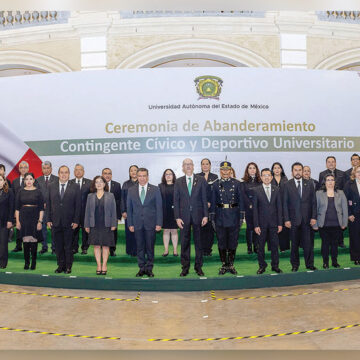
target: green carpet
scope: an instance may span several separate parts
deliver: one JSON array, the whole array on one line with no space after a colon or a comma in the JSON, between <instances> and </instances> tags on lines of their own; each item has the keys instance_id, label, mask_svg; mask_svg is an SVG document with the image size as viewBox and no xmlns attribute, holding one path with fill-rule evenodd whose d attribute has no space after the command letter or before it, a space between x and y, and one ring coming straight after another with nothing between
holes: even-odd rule
<instances>
[{"instance_id":1,"label":"green carpet","mask_svg":"<svg viewBox=\"0 0 360 360\"><path fill-rule=\"evenodd\" d=\"M124 226L120 224L118 233L117 256L109 258L108 267L108 275L114 279L119 278L134 278L138 270L136 257L131 257L125 254L125 237ZM64 274L57 275L53 273L57 266L56 261L56 257L49 252L42 255L38 255L37 268L33 271L23 269L24 264L23 253L12 253L11 251L16 245L12 241L9 245L9 258L8 267L0 272L6 272L33 274L46 274L60 276L64 276ZM156 278L161 278L165 279L174 278L178 278L181 271L180 256L175 258L172 254L172 245L170 245L169 254L167 257L162 257L163 249L162 238L162 234L158 233L156 241L154 269L153 270ZM256 254L248 255L247 250L245 236L245 227L243 226L240 233L235 265L239 275L255 275L258 268L257 258ZM90 247L87 255L76 254L74 257L74 262L71 275L82 277L89 277L96 276L96 263L93 254L93 249ZM221 277L218 274L220 263L216 242L213 247L213 256L209 257L204 257L203 271L208 278L213 277ZM339 252L338 261L342 268L347 267L356 267L350 260L348 235L346 231L345 236L345 249L339 248ZM315 256L315 266L322 271L329 271L322 269L322 259L320 250L321 246L321 241L317 234L315 238L314 252ZM286 273L291 273L290 256L290 250L280 254L280 268ZM188 278L198 278L193 269L195 252L192 246L191 253L191 269ZM300 250L300 264L299 272L306 271L304 264L302 250ZM270 257L270 253L266 251L266 258L268 263L268 267L265 274L271 274ZM230 274L226 274L221 278L235 277ZM178 251L180 255L180 246L178 246Z\"/></svg>"}]
</instances>

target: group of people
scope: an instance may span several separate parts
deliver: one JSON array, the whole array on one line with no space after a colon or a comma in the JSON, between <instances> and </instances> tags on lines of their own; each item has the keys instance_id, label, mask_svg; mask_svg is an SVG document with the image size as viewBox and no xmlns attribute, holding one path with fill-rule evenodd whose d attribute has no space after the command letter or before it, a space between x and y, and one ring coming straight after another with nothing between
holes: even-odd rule
<instances>
[{"instance_id":1,"label":"group of people","mask_svg":"<svg viewBox=\"0 0 360 360\"><path fill-rule=\"evenodd\" d=\"M51 234L52 251L57 257L56 273L71 273L74 255L79 251L79 234L81 228L82 235L81 254L86 255L90 245L94 246L94 253L97 265L96 275L106 275L108 256L116 256L118 220L125 219L126 253L130 256L137 256L139 270L135 276L153 277L154 251L156 232L163 230L164 257L169 256L169 244L171 239L173 246L173 256L178 256L178 229L180 233L181 278L187 276L190 269L191 233L193 238L195 250L194 270L199 276L203 276L203 256L211 256L215 233L221 264L219 275L227 273L236 274L235 259L240 228L246 219L246 236L248 253L257 253L260 275L266 271L265 251L266 243L271 253L271 269L278 273L282 272L279 266L279 251L290 250L290 260L293 272L298 271L300 265L299 248L303 248L305 267L314 271L314 241L315 231L319 231L322 242L321 250L324 269L329 268L329 254L334 268L340 267L337 260L338 246L344 247L343 230L349 227L351 261L360 266L360 156L354 153L351 158L351 168L345 172L337 169L335 156L329 156L326 160L326 170L320 173L319 180L311 179L311 169L296 161L291 167L292 179L288 179L281 164L277 162L270 168L259 169L255 162L249 163L241 180L236 179L234 170L230 162L224 160L220 165L220 177L211 172L211 162L208 158L201 161L201 173L195 175L193 161L188 158L183 160L182 169L185 175L177 179L173 169L165 169L159 186L149 184L149 173L147 169L133 165L129 167L129 180L122 185L112 179L111 168L104 168L101 174L90 180L84 177L84 167L78 163L74 169L74 178L70 180L70 169L64 165L58 169L58 176L53 175L51 162L45 161L42 165L43 175L36 179L30 171L28 163L23 160L19 165L20 176L11 183L5 176L5 166L0 164L0 268L7 267L9 233L16 223L16 252L24 250L25 270L36 268L38 242L42 243L41 255L48 251L47 236L48 228Z\"/></svg>"}]
</instances>

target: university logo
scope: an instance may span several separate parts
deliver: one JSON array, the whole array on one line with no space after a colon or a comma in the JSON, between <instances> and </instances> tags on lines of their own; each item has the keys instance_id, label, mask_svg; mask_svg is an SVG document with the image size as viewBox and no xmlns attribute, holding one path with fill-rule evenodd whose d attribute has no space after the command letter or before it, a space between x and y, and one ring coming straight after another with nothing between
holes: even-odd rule
<instances>
[{"instance_id":1,"label":"university logo","mask_svg":"<svg viewBox=\"0 0 360 360\"><path fill-rule=\"evenodd\" d=\"M204 76L200 76L198 77L194 80L197 92L199 94L199 98L197 99L214 99L219 100L219 96L221 92L223 81L221 78L215 76L205 75Z\"/></svg>"}]
</instances>

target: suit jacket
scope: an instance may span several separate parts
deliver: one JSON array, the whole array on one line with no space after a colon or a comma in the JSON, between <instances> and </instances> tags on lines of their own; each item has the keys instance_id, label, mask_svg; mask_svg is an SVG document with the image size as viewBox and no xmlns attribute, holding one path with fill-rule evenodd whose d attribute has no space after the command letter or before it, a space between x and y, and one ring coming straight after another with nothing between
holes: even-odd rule
<instances>
[{"instance_id":1,"label":"suit jacket","mask_svg":"<svg viewBox=\"0 0 360 360\"><path fill-rule=\"evenodd\" d=\"M121 195L121 213L128 211L127 210L126 204L127 206L127 197L128 189L133 186L139 183L136 181L134 182L130 179L123 183Z\"/></svg>"},{"instance_id":2,"label":"suit jacket","mask_svg":"<svg viewBox=\"0 0 360 360\"><path fill-rule=\"evenodd\" d=\"M344 191L348 201L348 214L349 216L354 215L352 216L359 217L360 215L360 195L357 187L356 180L354 181L349 181L346 185Z\"/></svg>"},{"instance_id":3,"label":"suit jacket","mask_svg":"<svg viewBox=\"0 0 360 360\"><path fill-rule=\"evenodd\" d=\"M36 179L40 189L44 198L45 200L47 196L47 187L45 181L45 175L41 176ZM59 178L56 176L52 174L49 177L48 182L48 186L53 182L58 182Z\"/></svg>"},{"instance_id":4,"label":"suit jacket","mask_svg":"<svg viewBox=\"0 0 360 360\"><path fill-rule=\"evenodd\" d=\"M229 227L240 226L240 219L243 220L244 204L244 193L242 187L242 183L236 179L230 178L231 179L225 182L220 179L216 180L213 185L212 198L210 210L210 213L215 214L215 220L216 226ZM232 208L223 208L216 205L218 204L237 204L237 206Z\"/></svg>"},{"instance_id":5,"label":"suit jacket","mask_svg":"<svg viewBox=\"0 0 360 360\"><path fill-rule=\"evenodd\" d=\"M189 224L192 218L194 222L199 225L201 224L203 217L208 217L207 183L204 177L198 175L194 175L191 196L189 194L187 185L186 180L186 176L181 177L176 180L174 190L174 211L175 219L181 218L185 224Z\"/></svg>"},{"instance_id":6,"label":"suit jacket","mask_svg":"<svg viewBox=\"0 0 360 360\"><path fill-rule=\"evenodd\" d=\"M60 183L56 182L51 183L48 187L46 206L46 212L47 222L52 222L54 227L69 227L73 223L80 224L81 202L81 195L79 187L74 183L68 181L64 196L62 201L60 197L59 184Z\"/></svg>"},{"instance_id":7,"label":"suit jacket","mask_svg":"<svg viewBox=\"0 0 360 360\"><path fill-rule=\"evenodd\" d=\"M282 217L282 201L281 197L280 190L277 186L271 185L270 194L271 192L270 203L262 185L253 189L254 194L253 201L253 211L254 227L258 227L262 228L282 226L283 222Z\"/></svg>"},{"instance_id":8,"label":"suit jacket","mask_svg":"<svg viewBox=\"0 0 360 360\"><path fill-rule=\"evenodd\" d=\"M105 227L117 227L118 220L117 219L116 204L114 194L110 192L104 192L104 207ZM96 198L96 193L89 193L87 198L85 214L84 221L84 228L90 228L95 227L96 219L95 220Z\"/></svg>"},{"instance_id":9,"label":"suit jacket","mask_svg":"<svg viewBox=\"0 0 360 360\"><path fill-rule=\"evenodd\" d=\"M207 183L208 184L207 189L207 196L208 202L211 202L212 194L212 187L214 182L218 179L218 175L215 174L210 172L208 176ZM205 179L205 173L203 172L201 172L196 175L203 176Z\"/></svg>"},{"instance_id":10,"label":"suit jacket","mask_svg":"<svg viewBox=\"0 0 360 360\"><path fill-rule=\"evenodd\" d=\"M309 181L312 182L313 186L314 186L315 192L320 189L320 185L318 181L314 179L310 178Z\"/></svg>"},{"instance_id":11,"label":"suit jacket","mask_svg":"<svg viewBox=\"0 0 360 360\"><path fill-rule=\"evenodd\" d=\"M81 194L81 206L80 223L83 227L84 223L84 220L86 207L88 196L90 192L91 179L83 178L81 180L81 186L80 190ZM71 178L70 182L75 183L78 187L79 185L76 178L72 179Z\"/></svg>"},{"instance_id":12,"label":"suit jacket","mask_svg":"<svg viewBox=\"0 0 360 360\"><path fill-rule=\"evenodd\" d=\"M348 209L346 196L342 190L338 190L334 192L334 203L336 210L339 223L339 226L346 227L348 223ZM325 222L326 214L328 206L328 199L327 192L322 190L316 191L317 207L317 223L313 228L323 227Z\"/></svg>"},{"instance_id":13,"label":"suit jacket","mask_svg":"<svg viewBox=\"0 0 360 360\"><path fill-rule=\"evenodd\" d=\"M114 194L115 199L116 203L117 214L117 218L120 220L122 216L121 213L121 198L122 194L121 187L120 183L119 183L115 181L111 180L111 185L110 192Z\"/></svg>"},{"instance_id":14,"label":"suit jacket","mask_svg":"<svg viewBox=\"0 0 360 360\"><path fill-rule=\"evenodd\" d=\"M137 184L129 188L127 196L127 222L128 226L134 226L135 230L139 230L143 229L148 230L155 230L156 225L162 226L163 222L163 218L162 199L160 189L156 186L149 184L147 186L146 196L143 205L141 202L139 194L139 184Z\"/></svg>"},{"instance_id":15,"label":"suit jacket","mask_svg":"<svg viewBox=\"0 0 360 360\"><path fill-rule=\"evenodd\" d=\"M313 184L308 180L302 179L302 197L299 196L294 179L290 179L284 186L283 210L284 222L291 221L292 225L299 226L302 221L307 224L310 224L310 219L316 219L317 217L316 199L315 190Z\"/></svg>"},{"instance_id":16,"label":"suit jacket","mask_svg":"<svg viewBox=\"0 0 360 360\"><path fill-rule=\"evenodd\" d=\"M351 180L350 179L353 169L353 167L351 167L351 168L345 171L345 173L347 180Z\"/></svg>"},{"instance_id":17,"label":"suit jacket","mask_svg":"<svg viewBox=\"0 0 360 360\"><path fill-rule=\"evenodd\" d=\"M343 171L336 169L334 170L335 182L335 183L338 189L343 190L346 183L348 179L346 174ZM319 182L320 186L322 186L324 182L324 179L327 174L331 174L331 170L327 169L325 170L319 174Z\"/></svg>"}]
</instances>

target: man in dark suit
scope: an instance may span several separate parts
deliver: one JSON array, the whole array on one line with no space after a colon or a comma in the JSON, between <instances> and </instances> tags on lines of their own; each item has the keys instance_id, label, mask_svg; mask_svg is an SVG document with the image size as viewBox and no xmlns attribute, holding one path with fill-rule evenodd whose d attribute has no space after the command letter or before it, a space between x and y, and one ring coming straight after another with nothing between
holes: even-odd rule
<instances>
[{"instance_id":1,"label":"man in dark suit","mask_svg":"<svg viewBox=\"0 0 360 360\"><path fill-rule=\"evenodd\" d=\"M80 228L82 232L82 244L81 248L82 250L81 254L86 255L89 247L88 240L88 234L85 230L84 225L84 221L86 205L88 195L90 191L91 180L84 178L84 172L85 174L84 167L80 164L76 164L74 170L74 174L75 178L70 181L75 183L79 186L81 193L81 209L80 222L78 227L74 229L74 232L72 248L73 254L78 253L79 247L79 240Z\"/></svg>"},{"instance_id":2,"label":"man in dark suit","mask_svg":"<svg viewBox=\"0 0 360 360\"><path fill-rule=\"evenodd\" d=\"M349 179L350 181L350 177L354 168L360 164L360 156L356 153L354 153L351 157L351 168L345 171L345 173L348 181Z\"/></svg>"},{"instance_id":3,"label":"man in dark suit","mask_svg":"<svg viewBox=\"0 0 360 360\"><path fill-rule=\"evenodd\" d=\"M70 171L68 167L63 165L59 169L58 173L59 177L59 182L54 182L49 185L46 204L47 212L47 223L49 228L54 230L53 231L55 242L58 267L55 271L55 273L65 272L67 274L71 273L73 258L72 248L73 230L78 227L80 221L81 203L81 196L80 189L78 185L69 181Z\"/></svg>"},{"instance_id":4,"label":"man in dark suit","mask_svg":"<svg viewBox=\"0 0 360 360\"><path fill-rule=\"evenodd\" d=\"M218 246L220 258L222 265L219 271L219 275L224 275L227 271L235 275L237 274L234 264L236 251L238 244L239 231L244 218L244 193L240 181L230 177L231 163L227 161L223 161L220 165L220 174L221 178L216 180L213 184L210 212L211 218L215 216L216 231L218 242Z\"/></svg>"},{"instance_id":5,"label":"man in dark suit","mask_svg":"<svg viewBox=\"0 0 360 360\"><path fill-rule=\"evenodd\" d=\"M121 187L120 183L116 182L117 181L112 180L112 170L109 168L104 168L102 171L102 176L104 177L108 184L109 188L109 192L112 192L114 195L116 203L117 215L118 220L121 220L122 215L121 214L121 193L122 195ZM110 256L116 256L116 247L118 234L117 229L114 232L115 247L110 247Z\"/></svg>"},{"instance_id":6,"label":"man in dark suit","mask_svg":"<svg viewBox=\"0 0 360 360\"><path fill-rule=\"evenodd\" d=\"M190 266L190 254L191 228L193 228L193 236L195 248L195 271L199 276L203 276L202 265L203 264L200 231L201 227L206 225L208 221L207 183L203 176L194 175L194 165L192 160L187 158L183 162L182 168L185 176L178 178L175 183L174 190L174 213L177 224L180 229L181 253L182 272L180 274L182 277L188 274Z\"/></svg>"},{"instance_id":7,"label":"man in dark suit","mask_svg":"<svg viewBox=\"0 0 360 360\"><path fill-rule=\"evenodd\" d=\"M347 181L348 181L347 175L342 171L337 169L336 166L336 158L333 156L328 156L326 159L326 165L327 169L320 173L319 176L319 181L320 187L324 184L324 180L326 175L329 174L333 175L335 179L335 185L339 190L343 190ZM340 236L338 243L339 243L339 247L345 248L344 240L343 231L341 231Z\"/></svg>"},{"instance_id":8,"label":"man in dark suit","mask_svg":"<svg viewBox=\"0 0 360 360\"><path fill-rule=\"evenodd\" d=\"M271 170L268 168L264 168L261 172L262 185L253 188L253 210L254 230L258 236L258 256L259 268L256 274L263 274L266 270L267 264L265 260L265 245L268 241L270 245L271 253L271 260L272 271L279 273L283 272L279 267L279 252L278 254L279 242L278 233L282 232L282 225L283 221L282 214L282 201L279 187L270 184L273 178Z\"/></svg>"},{"instance_id":9,"label":"man in dark suit","mask_svg":"<svg viewBox=\"0 0 360 360\"><path fill-rule=\"evenodd\" d=\"M138 184L129 188L127 198L127 221L129 230L135 234L135 239L137 246L137 254L139 271L135 276L140 277L146 275L150 277L154 277L153 269L154 255L154 248L156 236L156 232L161 230L163 220L162 199L160 191L158 187L148 183L149 176L147 168L139 168L137 171Z\"/></svg>"},{"instance_id":10,"label":"man in dark suit","mask_svg":"<svg viewBox=\"0 0 360 360\"><path fill-rule=\"evenodd\" d=\"M303 167L301 163L297 162L292 165L292 172L293 178L286 183L284 187L283 212L284 222L285 226L290 229L291 247L291 257L292 271L297 272L300 264L299 257L299 249L300 239L301 237L304 253L304 257L306 268L310 270L315 270L313 255L313 247L311 244L310 229L316 222L317 214L315 190L313 184L308 180L302 179Z\"/></svg>"},{"instance_id":11,"label":"man in dark suit","mask_svg":"<svg viewBox=\"0 0 360 360\"><path fill-rule=\"evenodd\" d=\"M47 190L49 185L53 182L58 182L58 177L52 174L52 165L50 161L44 161L42 164L42 169L43 175L36 179L39 187L42 193L44 200L46 200L47 196ZM42 250L38 253L43 254L48 251L47 238L47 225L44 220L42 227L43 242L42 243ZM54 240L53 235L51 235L52 253L55 254L55 244ZM46 210L46 202L45 204L45 212Z\"/></svg>"}]
</instances>

